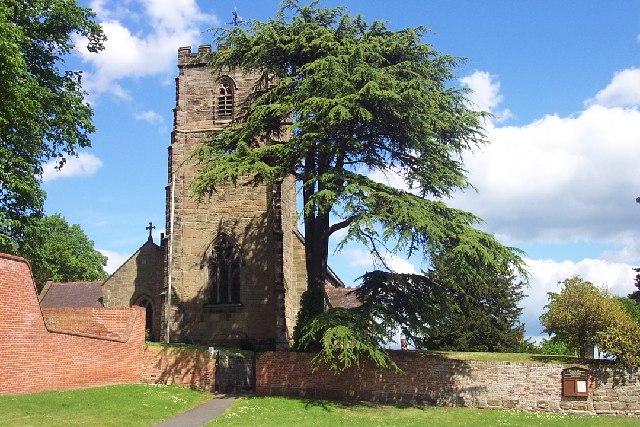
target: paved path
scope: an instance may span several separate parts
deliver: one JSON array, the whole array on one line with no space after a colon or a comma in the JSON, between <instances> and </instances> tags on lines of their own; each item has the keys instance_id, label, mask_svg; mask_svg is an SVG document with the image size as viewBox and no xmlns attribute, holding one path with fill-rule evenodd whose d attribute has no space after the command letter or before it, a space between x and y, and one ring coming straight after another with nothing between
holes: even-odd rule
<instances>
[{"instance_id":1,"label":"paved path","mask_svg":"<svg viewBox=\"0 0 640 427\"><path fill-rule=\"evenodd\" d=\"M211 420L219 416L234 402L235 398L231 396L220 395L186 412L168 420L158 424L154 427L199 427Z\"/></svg>"}]
</instances>

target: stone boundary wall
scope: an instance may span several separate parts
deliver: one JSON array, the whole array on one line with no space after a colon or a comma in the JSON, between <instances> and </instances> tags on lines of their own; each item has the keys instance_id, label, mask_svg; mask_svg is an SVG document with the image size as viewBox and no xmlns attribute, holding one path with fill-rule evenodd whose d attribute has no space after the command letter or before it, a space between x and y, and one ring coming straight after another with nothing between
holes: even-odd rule
<instances>
[{"instance_id":1,"label":"stone boundary wall","mask_svg":"<svg viewBox=\"0 0 640 427\"><path fill-rule=\"evenodd\" d=\"M24 259L0 253L0 394L17 394L48 390L56 390L124 383L139 383L141 376L141 359L144 342L145 312L139 307L115 310L103 309L61 309L47 310L47 324L39 304L29 265Z\"/></svg>"},{"instance_id":2,"label":"stone boundary wall","mask_svg":"<svg viewBox=\"0 0 640 427\"><path fill-rule=\"evenodd\" d=\"M143 352L142 359L142 382L154 384L173 384L188 387L199 390L213 392L215 388L215 360L208 351L196 348L178 348L155 346L146 346Z\"/></svg>"},{"instance_id":3,"label":"stone boundary wall","mask_svg":"<svg viewBox=\"0 0 640 427\"><path fill-rule=\"evenodd\" d=\"M205 349L197 348L163 347L164 346L147 346L144 350L142 360L142 382L154 384L173 384L198 390L211 392L230 393L246 392L253 390L255 382L255 358L250 356L231 355L213 356Z\"/></svg>"},{"instance_id":4,"label":"stone boundary wall","mask_svg":"<svg viewBox=\"0 0 640 427\"><path fill-rule=\"evenodd\" d=\"M311 364L314 354L275 352L264 353L258 358L256 366L256 394L262 396L272 395L348 401L366 401L387 404L457 406L484 408L640 416L640 379L637 373L613 369L609 366L593 366L588 397L562 397L561 371L572 365L501 362L462 361L415 352L391 351L392 356L404 373L400 374L367 366L351 369L337 376L323 367L311 374Z\"/></svg>"}]
</instances>

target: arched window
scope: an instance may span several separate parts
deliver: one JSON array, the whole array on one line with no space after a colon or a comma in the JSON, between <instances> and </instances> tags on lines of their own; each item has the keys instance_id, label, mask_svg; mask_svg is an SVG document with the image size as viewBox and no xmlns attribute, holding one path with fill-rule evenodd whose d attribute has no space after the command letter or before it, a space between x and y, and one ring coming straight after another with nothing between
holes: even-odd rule
<instances>
[{"instance_id":1,"label":"arched window","mask_svg":"<svg viewBox=\"0 0 640 427\"><path fill-rule=\"evenodd\" d=\"M145 308L146 314L145 316L146 324L145 328L146 332L146 339L150 341L154 341L156 339L153 335L154 328L153 327L153 305L150 299L145 296L141 296L143 297L139 298L135 305Z\"/></svg>"},{"instance_id":2,"label":"arched window","mask_svg":"<svg viewBox=\"0 0 640 427\"><path fill-rule=\"evenodd\" d=\"M240 269L241 261L239 248L231 238L225 234L221 234L214 242L211 249L208 266L209 268L209 304L235 304L240 303Z\"/></svg>"},{"instance_id":3,"label":"arched window","mask_svg":"<svg viewBox=\"0 0 640 427\"><path fill-rule=\"evenodd\" d=\"M224 119L231 119L233 115L234 93L234 83L232 79L224 75L218 82L217 89L217 101L216 112L217 118Z\"/></svg>"}]
</instances>

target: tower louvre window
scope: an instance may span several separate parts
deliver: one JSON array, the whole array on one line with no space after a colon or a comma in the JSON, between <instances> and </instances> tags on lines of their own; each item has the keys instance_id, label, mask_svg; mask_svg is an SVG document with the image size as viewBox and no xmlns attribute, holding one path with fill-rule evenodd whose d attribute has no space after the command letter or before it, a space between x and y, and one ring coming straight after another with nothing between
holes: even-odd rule
<instances>
[{"instance_id":1,"label":"tower louvre window","mask_svg":"<svg viewBox=\"0 0 640 427\"><path fill-rule=\"evenodd\" d=\"M239 248L229 236L222 234L214 240L209 259L209 304L235 304L240 303L240 267L241 261Z\"/></svg>"},{"instance_id":2,"label":"tower louvre window","mask_svg":"<svg viewBox=\"0 0 640 427\"><path fill-rule=\"evenodd\" d=\"M217 118L225 119L229 119L233 117L234 91L234 83L232 79L225 76L219 80L217 91L217 101L216 112Z\"/></svg>"}]
</instances>

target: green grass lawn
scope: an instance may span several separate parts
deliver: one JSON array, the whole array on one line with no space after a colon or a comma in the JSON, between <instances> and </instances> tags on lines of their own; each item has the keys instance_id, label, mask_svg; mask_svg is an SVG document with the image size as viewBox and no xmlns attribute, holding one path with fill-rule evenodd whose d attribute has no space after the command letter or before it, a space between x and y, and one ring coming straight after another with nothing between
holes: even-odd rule
<instances>
[{"instance_id":1,"label":"green grass lawn","mask_svg":"<svg viewBox=\"0 0 640 427\"><path fill-rule=\"evenodd\" d=\"M586 360L582 360L577 357L572 356L554 355L547 355L524 353L512 353L484 352L432 351L426 351L425 354L437 357L441 357L449 359L476 361L507 362L540 363L565 364L572 364L588 362L593 363L606 363L601 361Z\"/></svg>"},{"instance_id":2,"label":"green grass lawn","mask_svg":"<svg viewBox=\"0 0 640 427\"><path fill-rule=\"evenodd\" d=\"M173 386L138 384L90 388L67 391L54 391L12 396L0 396L0 426L149 426L172 417L211 398L211 394Z\"/></svg>"},{"instance_id":3,"label":"green grass lawn","mask_svg":"<svg viewBox=\"0 0 640 427\"><path fill-rule=\"evenodd\" d=\"M554 426L578 426L582 427L621 426L640 426L640 420L620 417L587 416L531 412L502 411L465 408L444 408L440 407L408 408L362 404L346 404L324 401L291 399L276 397L266 398L243 398L238 400L221 417L210 422L206 426L278 427L329 426L415 427L436 426L440 427L459 426Z\"/></svg>"}]
</instances>

